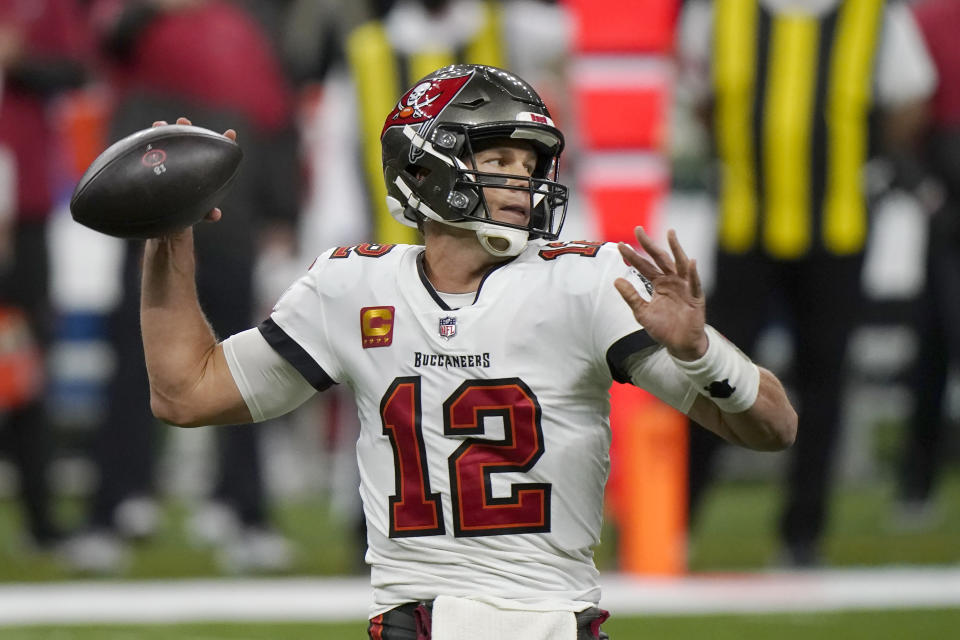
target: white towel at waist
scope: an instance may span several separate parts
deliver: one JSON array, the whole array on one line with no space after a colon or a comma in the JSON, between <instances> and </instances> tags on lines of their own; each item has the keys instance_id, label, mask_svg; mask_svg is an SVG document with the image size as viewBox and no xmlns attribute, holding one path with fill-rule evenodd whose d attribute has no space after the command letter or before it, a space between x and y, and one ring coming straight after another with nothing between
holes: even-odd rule
<instances>
[{"instance_id":1,"label":"white towel at waist","mask_svg":"<svg viewBox=\"0 0 960 640\"><path fill-rule=\"evenodd\" d=\"M488 603L468 598L445 596L438 596L433 603L432 616L432 640L502 640L510 638L523 638L527 640L576 640L577 631L575 614L570 611L529 611L501 608Z\"/></svg>"}]
</instances>

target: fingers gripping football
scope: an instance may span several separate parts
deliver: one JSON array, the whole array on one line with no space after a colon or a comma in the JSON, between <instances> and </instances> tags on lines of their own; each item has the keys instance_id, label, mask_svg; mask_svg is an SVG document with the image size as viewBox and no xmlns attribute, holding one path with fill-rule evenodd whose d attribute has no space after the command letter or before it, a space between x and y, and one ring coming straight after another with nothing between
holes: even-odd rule
<instances>
[{"instance_id":1,"label":"fingers gripping football","mask_svg":"<svg viewBox=\"0 0 960 640\"><path fill-rule=\"evenodd\" d=\"M222 217L222 211L219 207L215 207L205 215L204 221L211 222L218 222ZM233 142L237 142L237 133L233 128L227 130L222 134ZM176 125L192 125L192 121L185 117L181 116L176 121ZM151 124L153 128L164 126L168 124L166 121L156 121Z\"/></svg>"},{"instance_id":2,"label":"fingers gripping football","mask_svg":"<svg viewBox=\"0 0 960 640\"><path fill-rule=\"evenodd\" d=\"M621 243L619 249L625 261L632 266L653 285L653 292L649 301L644 299L632 284L625 279L619 278L613 283L632 311L636 319L653 339L667 348L674 356L686 360L695 360L705 352L708 342L704 329L705 321L705 300L695 261L687 257L673 230L668 231L667 239L670 251L656 244L641 227L636 227L636 238L650 260L628 245Z\"/></svg>"}]
</instances>

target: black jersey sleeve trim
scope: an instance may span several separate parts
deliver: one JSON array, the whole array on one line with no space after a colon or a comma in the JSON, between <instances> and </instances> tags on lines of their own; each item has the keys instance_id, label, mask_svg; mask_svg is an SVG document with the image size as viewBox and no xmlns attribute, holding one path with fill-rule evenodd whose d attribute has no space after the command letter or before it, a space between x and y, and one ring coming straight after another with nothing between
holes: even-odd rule
<instances>
[{"instance_id":1,"label":"black jersey sleeve trim","mask_svg":"<svg viewBox=\"0 0 960 640\"><path fill-rule=\"evenodd\" d=\"M309 354L270 318L266 318L257 328L273 349L299 372L309 384L319 391L324 391L336 383Z\"/></svg>"},{"instance_id":2,"label":"black jersey sleeve trim","mask_svg":"<svg viewBox=\"0 0 960 640\"><path fill-rule=\"evenodd\" d=\"M642 329L621 338L608 348L606 355L606 360L612 376L615 381L621 383L630 383L629 373L624 366L627 358L633 354L658 344L648 334L645 330Z\"/></svg>"}]
</instances>

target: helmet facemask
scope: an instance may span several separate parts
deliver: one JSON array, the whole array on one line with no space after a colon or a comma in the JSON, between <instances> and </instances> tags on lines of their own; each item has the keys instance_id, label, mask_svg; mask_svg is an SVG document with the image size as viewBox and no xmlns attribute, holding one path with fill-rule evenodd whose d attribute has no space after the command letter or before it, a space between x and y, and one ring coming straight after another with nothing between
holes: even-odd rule
<instances>
[{"instance_id":1,"label":"helmet facemask","mask_svg":"<svg viewBox=\"0 0 960 640\"><path fill-rule=\"evenodd\" d=\"M405 132L411 139L411 148L420 150L423 154L398 177L408 183L401 191L410 191L403 215L408 221L417 214L444 224L475 231L482 246L495 257L517 256L524 249L528 238L557 239L565 217L568 198L567 188L558 182L560 141L548 133L519 126L505 127L499 122L497 127L446 125L433 131L434 143L427 142L411 128ZM527 142L536 153L537 163L532 175L485 172L477 169L476 153L509 140ZM522 225L493 219L484 189L500 189L524 192L527 197L528 222ZM417 197L417 193L447 193L443 203L429 203Z\"/></svg>"}]
</instances>

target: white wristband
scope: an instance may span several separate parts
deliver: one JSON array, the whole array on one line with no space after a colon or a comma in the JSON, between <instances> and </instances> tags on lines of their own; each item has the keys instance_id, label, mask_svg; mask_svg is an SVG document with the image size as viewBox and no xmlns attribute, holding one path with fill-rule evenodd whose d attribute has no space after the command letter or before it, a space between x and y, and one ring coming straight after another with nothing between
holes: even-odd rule
<instances>
[{"instance_id":1,"label":"white wristband","mask_svg":"<svg viewBox=\"0 0 960 640\"><path fill-rule=\"evenodd\" d=\"M684 361L672 356L675 365L688 376L696 385L698 392L712 400L725 413L737 413L745 411L753 406L759 391L759 369L749 358L711 326L707 325L705 329L709 341L707 350L699 359L692 361Z\"/></svg>"}]
</instances>

